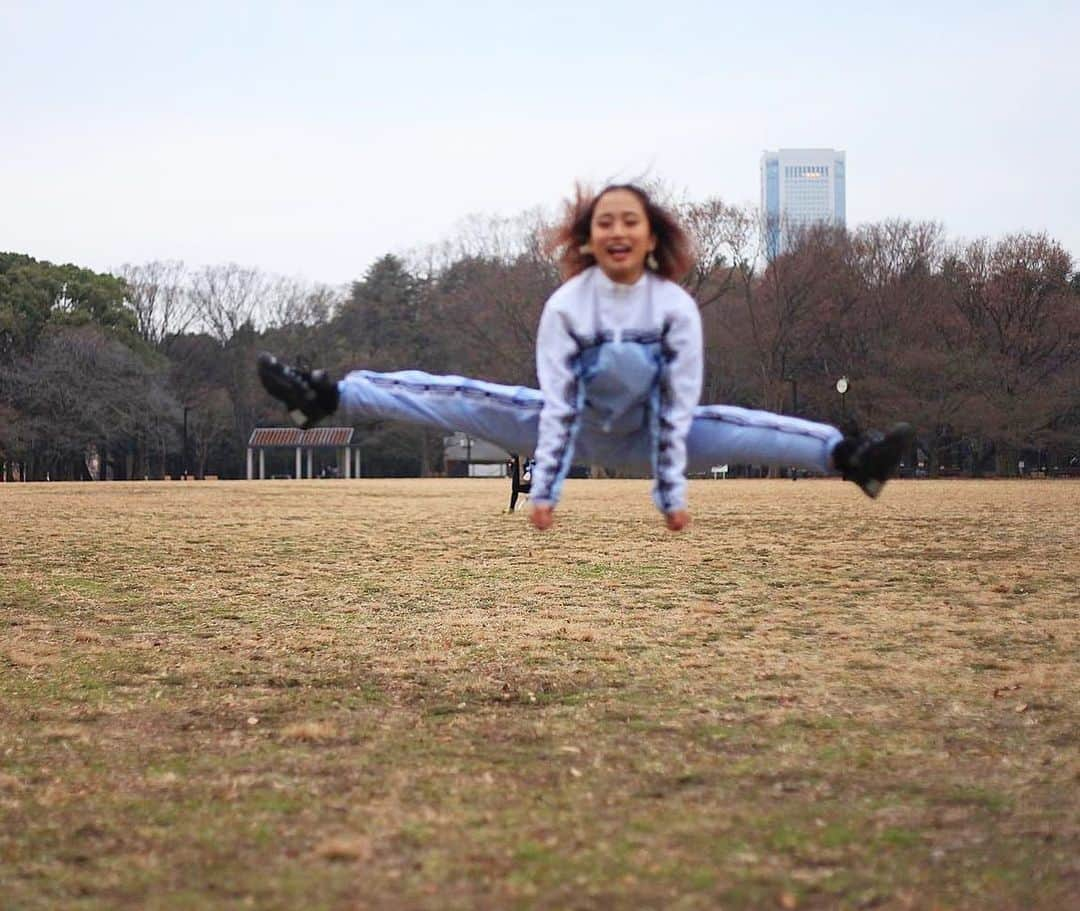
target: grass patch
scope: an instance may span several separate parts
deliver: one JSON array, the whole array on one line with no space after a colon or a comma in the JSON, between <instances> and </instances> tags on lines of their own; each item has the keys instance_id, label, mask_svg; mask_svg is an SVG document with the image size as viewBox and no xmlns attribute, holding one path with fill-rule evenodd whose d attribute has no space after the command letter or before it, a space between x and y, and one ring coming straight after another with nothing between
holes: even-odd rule
<instances>
[{"instance_id":1,"label":"grass patch","mask_svg":"<svg viewBox=\"0 0 1080 911\"><path fill-rule=\"evenodd\" d=\"M649 502L647 481L569 482L556 529L542 537L505 509L502 483L467 480L0 486L0 533L9 548L0 582L0 879L11 908L347 908L470 908L1067 907L1075 896L1078 804L1073 758L1080 726L1080 662L1071 543L1080 535L1080 486L1066 484L898 482L872 504L837 482L692 482L695 523L684 536L667 535Z\"/></svg>"}]
</instances>

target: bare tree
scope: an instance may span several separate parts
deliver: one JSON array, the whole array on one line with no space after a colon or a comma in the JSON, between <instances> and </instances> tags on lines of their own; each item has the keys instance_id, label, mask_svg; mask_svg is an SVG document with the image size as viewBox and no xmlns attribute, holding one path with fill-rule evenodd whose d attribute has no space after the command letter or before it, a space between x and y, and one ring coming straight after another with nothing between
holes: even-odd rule
<instances>
[{"instance_id":1,"label":"bare tree","mask_svg":"<svg viewBox=\"0 0 1080 911\"><path fill-rule=\"evenodd\" d=\"M313 284L298 278L277 277L268 280L263 312L268 328L277 329L292 327L313 327L327 322L343 300L343 291L324 284Z\"/></svg>"},{"instance_id":2,"label":"bare tree","mask_svg":"<svg viewBox=\"0 0 1080 911\"><path fill-rule=\"evenodd\" d=\"M411 258L412 267L425 291L424 318L430 323L425 334L441 352L455 351L453 370L508 383L535 384L534 357L535 334L543 304L558 285L558 270L547 244L553 225L542 209L534 208L514 217L474 216L462 222L452 238Z\"/></svg>"},{"instance_id":3,"label":"bare tree","mask_svg":"<svg viewBox=\"0 0 1080 911\"><path fill-rule=\"evenodd\" d=\"M522 254L509 263L488 259L462 259L441 275L434 287L432 314L440 323L453 351L458 352L462 363L457 369L500 382L529 385L536 384L534 361L536 333L542 306L558 284L557 272L547 259Z\"/></svg>"},{"instance_id":4,"label":"bare tree","mask_svg":"<svg viewBox=\"0 0 1080 911\"><path fill-rule=\"evenodd\" d=\"M97 326L89 324L76 327L64 327L49 333L35 352L5 370L1 379L18 415L9 444L33 464L32 477L82 477L82 462L88 447L96 447L103 457L124 461L115 474L132 477L156 425L169 419L176 403L163 386L163 374Z\"/></svg>"},{"instance_id":5,"label":"bare tree","mask_svg":"<svg viewBox=\"0 0 1080 911\"><path fill-rule=\"evenodd\" d=\"M1070 284L1073 267L1071 256L1057 243L1043 234L1016 234L991 244L983 239L967 245L950 265L949 271L955 304L969 331L968 347L978 355L972 359L973 381L981 399L977 414L987 435L994 441L998 473L1014 474L1017 450L1024 446L1044 446L1057 440L1057 427L1077 408L1080 368L1080 299Z\"/></svg>"},{"instance_id":6,"label":"bare tree","mask_svg":"<svg viewBox=\"0 0 1080 911\"><path fill-rule=\"evenodd\" d=\"M151 345L159 346L169 337L182 334L192 326L196 313L187 283L186 269L181 261L152 261L141 265L125 264L117 271L127 284L130 293L126 302L136 315L139 335Z\"/></svg>"},{"instance_id":7,"label":"bare tree","mask_svg":"<svg viewBox=\"0 0 1080 911\"><path fill-rule=\"evenodd\" d=\"M551 221L541 208L533 208L513 216L474 214L461 220L450 235L439 242L409 251L402 259L411 273L420 281L431 281L461 261L486 260L509 263L523 255L545 257L545 239L551 228Z\"/></svg>"},{"instance_id":8,"label":"bare tree","mask_svg":"<svg viewBox=\"0 0 1080 911\"><path fill-rule=\"evenodd\" d=\"M256 416L262 397L253 368L259 341L257 333L267 322L268 304L280 279L258 270L231 264L203 267L192 276L191 294L198 318L198 324L220 347L220 366L216 371L231 403L233 415L231 443L234 452L241 452Z\"/></svg>"},{"instance_id":9,"label":"bare tree","mask_svg":"<svg viewBox=\"0 0 1080 911\"><path fill-rule=\"evenodd\" d=\"M193 274L191 280L191 298L200 326L223 345L235 336L242 327L258 329L266 322L266 302L270 298L276 279L256 269L230 263L221 265L204 267Z\"/></svg>"},{"instance_id":10,"label":"bare tree","mask_svg":"<svg viewBox=\"0 0 1080 911\"><path fill-rule=\"evenodd\" d=\"M930 471L936 474L944 448L955 442L958 423L971 409L970 373L963 341L964 328L950 304L941 272L946 243L939 223L891 220L859 227L851 236L849 247L853 293L851 305L829 336L829 348L838 365L853 379L850 397L858 414L869 424L887 423L902 417L918 426L921 444L929 455Z\"/></svg>"},{"instance_id":11,"label":"bare tree","mask_svg":"<svg viewBox=\"0 0 1080 911\"><path fill-rule=\"evenodd\" d=\"M728 205L718 198L711 198L699 203L686 203L679 208L680 219L694 238L697 256L695 267L682 283L703 309L709 307L735 287L746 288L754 277L761 254L761 233L756 212L750 208Z\"/></svg>"}]
</instances>

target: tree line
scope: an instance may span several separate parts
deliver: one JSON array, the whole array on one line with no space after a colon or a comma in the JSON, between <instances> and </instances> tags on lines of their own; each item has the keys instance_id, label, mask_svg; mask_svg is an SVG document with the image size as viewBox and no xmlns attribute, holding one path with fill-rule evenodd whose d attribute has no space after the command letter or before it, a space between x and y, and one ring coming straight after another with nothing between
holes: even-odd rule
<instances>
[{"instance_id":1,"label":"tree line","mask_svg":"<svg viewBox=\"0 0 1080 911\"><path fill-rule=\"evenodd\" d=\"M335 288L230 264L193 268L171 261L122 266L112 275L0 252L0 462L5 479L161 478L183 472L243 477L247 439L253 426L282 424L283 414L260 388L252 365L262 348L342 374L357 367L386 370L416 368L535 386L533 346L540 310L560 279L543 241L548 225L540 212L512 218L471 219L450 241L406 255L385 254L347 288ZM700 305L706 337L705 400L869 426L905 419L916 425L927 472L1015 474L1021 460L1034 467L1066 468L1080 457L1080 277L1067 250L1044 234L1019 233L994 240L952 241L936 223L893 220L847 229L822 226L803 231L776 258L766 259L755 211L711 199L673 203L696 240L700 258L684 284ZM401 425L357 423L367 474L426 475L442 469L441 438L431 432ZM849 378L850 391L841 398L834 385L841 375Z\"/></svg>"}]
</instances>

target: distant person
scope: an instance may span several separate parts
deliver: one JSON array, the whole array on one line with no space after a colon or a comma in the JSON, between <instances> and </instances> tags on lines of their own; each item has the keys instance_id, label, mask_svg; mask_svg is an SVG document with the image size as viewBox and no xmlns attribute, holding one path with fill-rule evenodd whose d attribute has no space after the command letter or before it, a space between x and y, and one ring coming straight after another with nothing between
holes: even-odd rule
<instances>
[{"instance_id":1,"label":"distant person","mask_svg":"<svg viewBox=\"0 0 1080 911\"><path fill-rule=\"evenodd\" d=\"M906 423L887 432L847 437L836 427L767 412L722 405L699 406L703 368L702 329L696 303L676 282L693 264L691 240L675 218L637 185L610 185L594 196L577 192L553 238L564 281L545 304L537 335L536 362L540 390L409 370L390 373L355 370L337 383L324 371L288 366L266 353L259 355L258 372L267 391L285 404L296 424L305 428L341 409L360 419L405 421L484 438L512 452L533 453L530 521L539 530L550 528L571 461L652 469L654 501L672 532L682 530L690 521L686 496L686 472L722 463L778 464L822 472L836 471L874 498L893 474L914 433Z\"/></svg>"}]
</instances>

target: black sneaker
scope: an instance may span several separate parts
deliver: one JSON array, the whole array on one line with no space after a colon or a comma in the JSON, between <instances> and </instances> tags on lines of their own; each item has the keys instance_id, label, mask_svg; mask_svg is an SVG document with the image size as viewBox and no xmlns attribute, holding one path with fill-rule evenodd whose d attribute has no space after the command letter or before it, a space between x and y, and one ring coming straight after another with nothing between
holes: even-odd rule
<instances>
[{"instance_id":1,"label":"black sneaker","mask_svg":"<svg viewBox=\"0 0 1080 911\"><path fill-rule=\"evenodd\" d=\"M891 428L887 433L873 431L860 434L854 437L845 437L832 451L833 464L845 480L854 481L870 498L877 498L884 486L885 482L895 474L914 437L914 428L904 422Z\"/></svg>"},{"instance_id":2,"label":"black sneaker","mask_svg":"<svg viewBox=\"0 0 1080 911\"><path fill-rule=\"evenodd\" d=\"M258 374L263 386L269 394L285 404L293 421L301 428L307 429L337 410L339 399L338 387L325 370L310 370L281 363L271 354L264 352L259 354L257 361Z\"/></svg>"}]
</instances>

